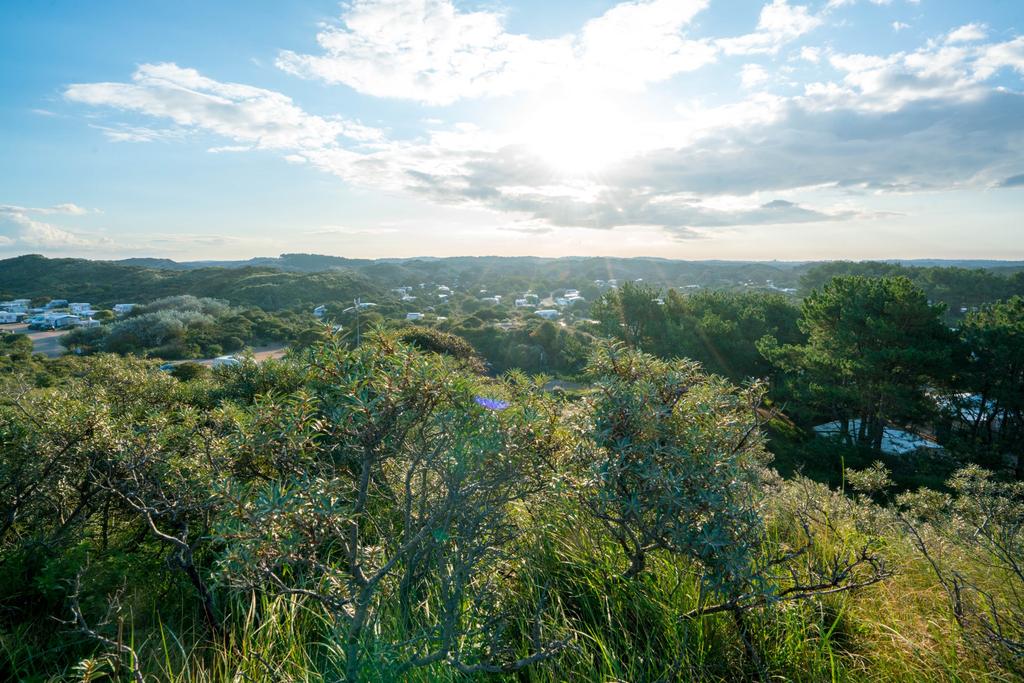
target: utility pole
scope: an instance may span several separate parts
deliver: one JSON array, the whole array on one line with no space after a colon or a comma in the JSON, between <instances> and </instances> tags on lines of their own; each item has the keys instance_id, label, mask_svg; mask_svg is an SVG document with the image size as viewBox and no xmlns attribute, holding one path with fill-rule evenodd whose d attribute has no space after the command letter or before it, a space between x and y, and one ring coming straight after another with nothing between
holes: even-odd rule
<instances>
[{"instance_id":1,"label":"utility pole","mask_svg":"<svg viewBox=\"0 0 1024 683\"><path fill-rule=\"evenodd\" d=\"M356 327L356 346L359 346L360 342L360 321L361 297L357 297L354 301L354 307Z\"/></svg>"}]
</instances>

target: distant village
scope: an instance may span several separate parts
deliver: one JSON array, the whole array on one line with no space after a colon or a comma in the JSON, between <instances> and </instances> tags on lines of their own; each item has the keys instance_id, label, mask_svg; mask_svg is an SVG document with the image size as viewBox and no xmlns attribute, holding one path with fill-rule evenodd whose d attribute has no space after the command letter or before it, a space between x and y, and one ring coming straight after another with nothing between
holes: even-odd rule
<instances>
[{"instance_id":1,"label":"distant village","mask_svg":"<svg viewBox=\"0 0 1024 683\"><path fill-rule=\"evenodd\" d=\"M91 328L130 314L139 303L118 303L109 309L97 310L89 302L72 302L66 299L52 299L41 306L32 306L32 299L20 298L0 302L0 325L25 325L28 331L69 331L76 328ZM476 301L479 305L506 308L510 298L514 310L565 326L564 318L570 313L587 310L587 300L576 287L555 289L545 297L530 290L507 297L482 288L472 293L461 292L460 300ZM389 291L401 305L399 318L411 323L446 323L449 317L436 314L435 306L447 305L458 288L457 284L420 283L395 287ZM881 451L889 455L903 455L921 450L942 450L934 437L890 426L885 428ZM962 394L952 400L936 398L943 412L958 416L956 422L967 424L992 420L984 401L974 394ZM327 304L317 306L311 310L314 317L325 322L332 320L336 331L345 329L338 321L377 308L379 303L357 299L349 306L333 312ZM816 426L812 429L817 436L844 439L860 430L860 426L855 419L850 425L836 421ZM597 279L587 284L591 292L618 289L620 281ZM741 282L742 287L767 289L790 295L795 293L796 289L776 287L770 279L763 284ZM493 321L494 327L507 331L523 323L522 315ZM240 362L237 356L221 356L213 359L213 366L236 365ZM572 318L578 323L597 323L577 313ZM678 287L684 292L702 289L699 284ZM173 369L175 362L163 364L160 369ZM657 305L664 305L664 299L653 299Z\"/></svg>"},{"instance_id":2,"label":"distant village","mask_svg":"<svg viewBox=\"0 0 1024 683\"><path fill-rule=\"evenodd\" d=\"M52 299L42 307L32 307L32 299L15 299L13 300L0 302L0 324L27 323L29 329L38 331L71 329L77 327L95 327L100 325L101 321L94 318L99 312L93 309L91 304L86 302L70 302L65 299ZM130 312L136 304L128 303L119 303L112 308L114 315L124 315Z\"/></svg>"}]
</instances>

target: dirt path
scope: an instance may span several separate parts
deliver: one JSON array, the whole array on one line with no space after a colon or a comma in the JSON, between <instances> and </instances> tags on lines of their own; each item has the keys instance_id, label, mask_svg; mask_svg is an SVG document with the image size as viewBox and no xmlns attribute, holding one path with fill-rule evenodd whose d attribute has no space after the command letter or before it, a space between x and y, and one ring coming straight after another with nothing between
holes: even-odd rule
<instances>
[{"instance_id":1,"label":"dirt path","mask_svg":"<svg viewBox=\"0 0 1024 683\"><path fill-rule=\"evenodd\" d=\"M9 332L27 335L33 342L33 352L45 355L50 358L56 358L64 354L66 350L60 343L61 337L68 333L68 330L38 331L30 331L25 323L0 325L0 332ZM287 351L288 346L279 344L256 347L252 349L254 359L258 362L262 362L268 359L279 359L284 356ZM214 358L190 361L211 366ZM177 363L186 361L174 361Z\"/></svg>"},{"instance_id":2,"label":"dirt path","mask_svg":"<svg viewBox=\"0 0 1024 683\"><path fill-rule=\"evenodd\" d=\"M557 388L568 390L578 390L587 388L591 385L565 380L550 380L542 387L547 391L552 391Z\"/></svg>"},{"instance_id":3,"label":"dirt path","mask_svg":"<svg viewBox=\"0 0 1024 683\"><path fill-rule=\"evenodd\" d=\"M55 358L64 354L65 349L60 343L60 338L66 334L69 330L35 331L30 331L25 323L9 324L0 325L0 330L26 335L33 341L33 352L45 355L50 358Z\"/></svg>"},{"instance_id":4,"label":"dirt path","mask_svg":"<svg viewBox=\"0 0 1024 683\"><path fill-rule=\"evenodd\" d=\"M273 345L267 346L255 347L251 349L254 360L259 363L269 359L280 359L286 354L288 347L285 345ZM168 363L175 365L183 363L197 363L212 368L215 358L209 358L207 359L193 359L173 361L168 361Z\"/></svg>"},{"instance_id":5,"label":"dirt path","mask_svg":"<svg viewBox=\"0 0 1024 683\"><path fill-rule=\"evenodd\" d=\"M270 346L256 347L252 349L254 358L258 363L268 359L279 359L283 357L287 351L288 346L278 345Z\"/></svg>"}]
</instances>

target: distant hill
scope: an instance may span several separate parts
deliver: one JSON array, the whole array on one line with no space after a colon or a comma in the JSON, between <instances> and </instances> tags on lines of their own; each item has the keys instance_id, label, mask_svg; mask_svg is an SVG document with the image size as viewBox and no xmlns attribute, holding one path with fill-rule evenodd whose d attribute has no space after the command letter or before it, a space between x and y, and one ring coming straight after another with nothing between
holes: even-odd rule
<instances>
[{"instance_id":1,"label":"distant hill","mask_svg":"<svg viewBox=\"0 0 1024 683\"><path fill-rule=\"evenodd\" d=\"M278 257L257 257L245 260L205 261L193 261L179 262L169 259L147 258L134 258L112 261L117 264L171 270L189 270L212 267L231 268L256 267L270 267L284 271L317 272L350 268L355 265L375 263L370 260L359 260L340 257L311 254L283 254Z\"/></svg>"},{"instance_id":2,"label":"distant hill","mask_svg":"<svg viewBox=\"0 0 1024 683\"><path fill-rule=\"evenodd\" d=\"M182 262L157 258L138 258L115 261L93 261L82 259L49 259L35 254L0 261L0 297L47 297L79 299L103 306L132 300L145 302L162 296L185 293L222 298L238 305L256 305L269 310L377 297L390 288L421 283L446 284L475 294L478 289L548 292L561 287L586 288L596 280L641 281L656 287L729 289L764 288L797 288L803 293L820 286L830 277L842 274L886 275L904 274L918 282L932 297L956 310L1019 293L1024 279L1024 262L920 259L867 262L687 261L653 258L558 257L470 257L386 259L358 259L312 254L286 254L245 260Z\"/></svg>"},{"instance_id":3,"label":"distant hill","mask_svg":"<svg viewBox=\"0 0 1024 683\"><path fill-rule=\"evenodd\" d=\"M932 302L944 304L948 310L947 320L953 321L968 311L986 304L1024 294L1024 264L1017 262L970 261L922 261L850 262L839 261L817 264L806 270L801 277L799 289L803 294L824 286L831 278L842 275L859 275L871 277L894 276L905 276L922 288ZM998 267L978 265L996 263ZM953 264L976 264L969 266Z\"/></svg>"},{"instance_id":4,"label":"distant hill","mask_svg":"<svg viewBox=\"0 0 1024 683\"><path fill-rule=\"evenodd\" d=\"M895 259L884 261L912 267L952 267L972 269L1017 270L1024 270L1024 261L985 260L975 259L958 260L954 259L915 259L903 260Z\"/></svg>"},{"instance_id":5,"label":"distant hill","mask_svg":"<svg viewBox=\"0 0 1024 683\"><path fill-rule=\"evenodd\" d=\"M652 258L567 257L559 258L482 256L474 257L380 259L373 260L311 254L283 254L278 257L264 257L235 261L178 262L167 259L137 258L111 262L120 265L179 271L209 268L272 268L283 271L308 273L338 271L357 272L380 283L396 286L427 281L486 286L491 280L511 278L519 280L527 287L542 288L564 286L580 286L595 279L644 280L658 286L682 286L693 284L710 287L727 286L745 281L763 282L770 279L780 286L795 286L800 273L809 266L805 262L687 261Z\"/></svg>"},{"instance_id":6,"label":"distant hill","mask_svg":"<svg viewBox=\"0 0 1024 683\"><path fill-rule=\"evenodd\" d=\"M269 310L313 305L333 301L348 301L357 296L379 296L379 288L364 276L348 271L302 273L284 271L278 268L249 266L221 267L169 268L175 262L158 259L140 259L135 261L151 264L146 266L115 262L78 259L50 259L37 255L28 255L0 261L0 298L63 298L86 301L104 307L120 302L145 302L165 296L183 294L224 299L236 305L257 306Z\"/></svg>"}]
</instances>

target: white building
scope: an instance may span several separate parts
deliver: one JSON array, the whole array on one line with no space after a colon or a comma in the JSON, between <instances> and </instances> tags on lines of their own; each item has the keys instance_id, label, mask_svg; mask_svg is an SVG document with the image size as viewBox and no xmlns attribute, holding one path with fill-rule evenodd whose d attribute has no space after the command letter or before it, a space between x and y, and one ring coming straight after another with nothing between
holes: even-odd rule
<instances>
[{"instance_id":1,"label":"white building","mask_svg":"<svg viewBox=\"0 0 1024 683\"><path fill-rule=\"evenodd\" d=\"M52 325L53 329L65 329L76 326L82 321L82 318L76 315L68 314L59 315L52 318Z\"/></svg>"},{"instance_id":2,"label":"white building","mask_svg":"<svg viewBox=\"0 0 1024 683\"><path fill-rule=\"evenodd\" d=\"M406 314L406 320L411 321L421 320L423 318L423 314L420 312L410 312Z\"/></svg>"},{"instance_id":3,"label":"white building","mask_svg":"<svg viewBox=\"0 0 1024 683\"><path fill-rule=\"evenodd\" d=\"M20 314L7 311L0 311L0 324L7 324L19 322Z\"/></svg>"},{"instance_id":4,"label":"white building","mask_svg":"<svg viewBox=\"0 0 1024 683\"><path fill-rule=\"evenodd\" d=\"M892 427L884 427L881 446L881 452L890 455L902 455L912 453L920 449L930 449L941 450L942 448L939 444L908 431ZM842 425L840 421L834 421L813 427L816 436L831 438L842 438ZM849 420L848 433L850 439L859 432L860 425L860 419Z\"/></svg>"},{"instance_id":5,"label":"white building","mask_svg":"<svg viewBox=\"0 0 1024 683\"><path fill-rule=\"evenodd\" d=\"M43 330L52 330L60 327L64 328L72 326L76 320L79 320L78 316L61 313L48 312L32 316L27 322L30 329Z\"/></svg>"},{"instance_id":6,"label":"white building","mask_svg":"<svg viewBox=\"0 0 1024 683\"><path fill-rule=\"evenodd\" d=\"M496 305L500 303L500 297L496 296L490 297L484 297L480 299L481 302Z\"/></svg>"},{"instance_id":7,"label":"white building","mask_svg":"<svg viewBox=\"0 0 1024 683\"><path fill-rule=\"evenodd\" d=\"M560 315L559 311L552 309L543 309L535 311L535 314L547 320L552 320L557 319Z\"/></svg>"},{"instance_id":8,"label":"white building","mask_svg":"<svg viewBox=\"0 0 1024 683\"><path fill-rule=\"evenodd\" d=\"M514 301L515 307L526 307L530 305L526 298L519 298Z\"/></svg>"},{"instance_id":9,"label":"white building","mask_svg":"<svg viewBox=\"0 0 1024 683\"><path fill-rule=\"evenodd\" d=\"M68 307L69 307L71 313L82 316L92 316L95 312L91 307L90 303L79 302L75 303L70 303Z\"/></svg>"},{"instance_id":10,"label":"white building","mask_svg":"<svg viewBox=\"0 0 1024 683\"><path fill-rule=\"evenodd\" d=\"M114 305L113 310L115 314L120 315L125 315L131 312L137 304L133 303L120 303Z\"/></svg>"},{"instance_id":11,"label":"white building","mask_svg":"<svg viewBox=\"0 0 1024 683\"><path fill-rule=\"evenodd\" d=\"M18 314L24 314L27 310L28 307L19 301L7 301L3 302L0 302L0 311Z\"/></svg>"},{"instance_id":12,"label":"white building","mask_svg":"<svg viewBox=\"0 0 1024 683\"><path fill-rule=\"evenodd\" d=\"M321 305L313 308L313 315L318 318L322 318L326 315L327 309L326 305Z\"/></svg>"}]
</instances>

